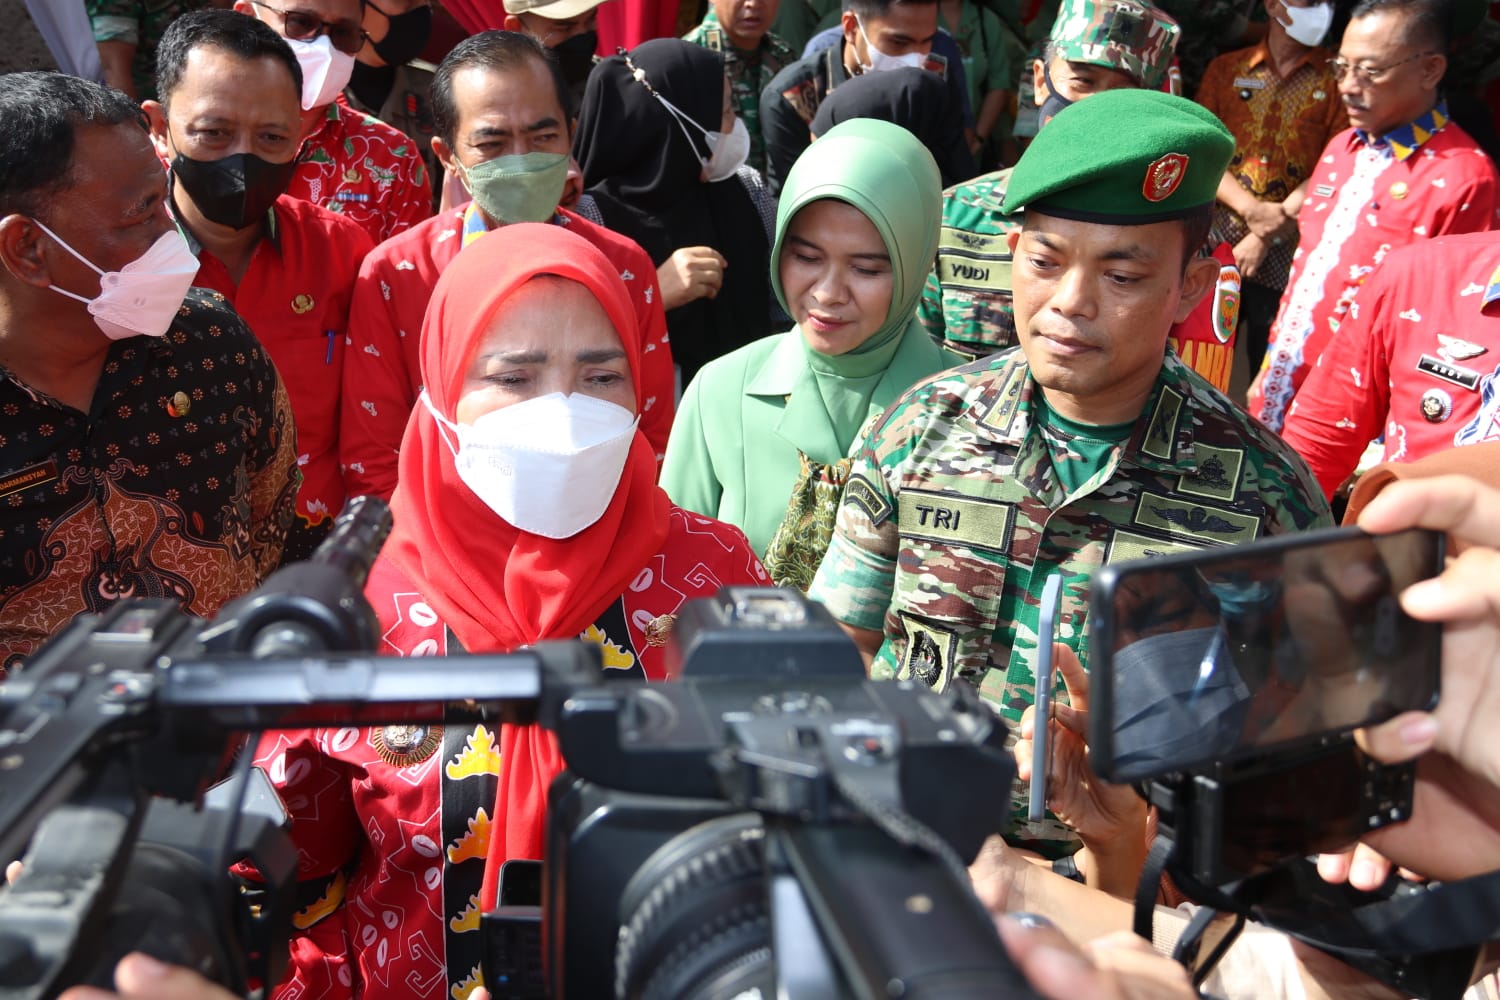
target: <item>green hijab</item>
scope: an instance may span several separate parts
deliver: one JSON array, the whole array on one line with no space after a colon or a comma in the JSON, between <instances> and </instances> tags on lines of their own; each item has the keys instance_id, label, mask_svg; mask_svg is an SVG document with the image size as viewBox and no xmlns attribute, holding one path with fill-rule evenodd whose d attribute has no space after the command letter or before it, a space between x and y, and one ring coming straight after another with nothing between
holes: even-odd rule
<instances>
[{"instance_id":1,"label":"green hijab","mask_svg":"<svg viewBox=\"0 0 1500 1000\"><path fill-rule=\"evenodd\" d=\"M797 160L787 177L780 196L771 259L771 283L780 304L791 315L779 275L783 241L796 212L813 201L829 198L845 202L860 210L874 225L889 254L893 275L892 299L884 322L860 347L834 357L810 349L798 329L808 369L807 385L792 393L780 430L810 440L823 435L800 434L797 428L819 422L830 426L846 452L866 418L873 392L890 370L910 326L913 336L927 337L915 319L915 310L936 253L941 220L942 198L940 174L931 154L908 130L876 119L855 119L841 123L816 140ZM932 367L928 359L900 383L898 390L944 366ZM842 455L814 455L808 457L825 462L836 461Z\"/></svg>"}]
</instances>

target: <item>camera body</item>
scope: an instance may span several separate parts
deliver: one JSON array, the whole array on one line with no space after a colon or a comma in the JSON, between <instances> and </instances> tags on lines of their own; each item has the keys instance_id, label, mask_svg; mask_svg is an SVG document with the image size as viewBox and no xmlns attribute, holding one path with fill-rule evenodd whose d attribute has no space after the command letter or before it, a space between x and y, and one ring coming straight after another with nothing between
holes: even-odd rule
<instances>
[{"instance_id":1,"label":"camera body","mask_svg":"<svg viewBox=\"0 0 1500 1000\"><path fill-rule=\"evenodd\" d=\"M715 600L689 603L674 629L676 681L653 685L603 685L571 693L554 721L568 769L552 787L542 904L551 995L562 999L634 994L617 964L695 961L713 969L771 946L770 877L763 859L769 827L816 831L837 854L826 862L858 874L877 861L884 839L894 856L919 853L895 843L873 826L872 812L912 818L967 863L1007 821L1014 762L1004 748L1006 729L976 696L962 685L940 695L917 683L868 681L856 649L825 609L793 591L726 587ZM718 929L702 940L698 955L668 956L653 935L673 938L705 920ZM888 961L909 974L934 960L895 934ZM973 913L954 903L923 920L952 925L939 936L959 938ZM638 926L630 957L617 955L617 942L630 942L632 924ZM676 923L661 914L675 908L700 915ZM680 990L693 973L662 973Z\"/></svg>"}]
</instances>

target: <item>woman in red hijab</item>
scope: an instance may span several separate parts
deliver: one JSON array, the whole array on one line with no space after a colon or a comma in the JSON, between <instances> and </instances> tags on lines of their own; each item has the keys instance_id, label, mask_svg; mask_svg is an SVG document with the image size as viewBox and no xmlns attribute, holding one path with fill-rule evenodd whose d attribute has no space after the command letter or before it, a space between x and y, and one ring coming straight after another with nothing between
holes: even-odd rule
<instances>
[{"instance_id":1,"label":"woman in red hijab","mask_svg":"<svg viewBox=\"0 0 1500 1000\"><path fill-rule=\"evenodd\" d=\"M674 507L655 483L655 452L635 426L644 402L636 379L645 349L622 278L590 243L557 226L520 224L499 228L462 251L437 284L422 330L423 397L408 423L392 507L396 524L365 589L383 625L382 652L413 656L510 650L543 640L579 637L601 645L605 670L613 676L662 678L662 648L680 604L728 585L770 582L739 530ZM390 998L466 998L479 983L479 913L495 905L495 876L503 859L542 857L546 789L563 765L553 737L535 726L455 726L319 729L265 734L257 755L292 812L303 880L327 879L322 897L299 916L289 972L278 996Z\"/></svg>"}]
</instances>

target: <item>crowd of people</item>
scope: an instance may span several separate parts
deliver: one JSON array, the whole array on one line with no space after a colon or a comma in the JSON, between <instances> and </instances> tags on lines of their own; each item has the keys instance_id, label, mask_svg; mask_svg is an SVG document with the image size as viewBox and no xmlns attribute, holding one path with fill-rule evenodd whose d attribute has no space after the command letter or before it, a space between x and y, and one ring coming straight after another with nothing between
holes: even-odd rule
<instances>
[{"instance_id":1,"label":"crowd of people","mask_svg":"<svg viewBox=\"0 0 1500 1000\"><path fill-rule=\"evenodd\" d=\"M1389 863L1449 881L1500 868L1495 753L1483 730L1500 612L1492 568L1499 542L1500 307L1500 4L1464 0L704 0L672 10L634 0L81 0L97 44L97 72L0 74L0 681L70 622L128 598L166 598L203 617L314 550L352 496L388 499L395 525L365 587L389 656L506 651L553 638L597 644L606 677L658 680L681 605L729 585L779 585L807 592L847 630L873 677L972 687L1011 728L1020 768L1010 823L970 869L985 904L1043 916L1000 923L1003 942L1045 996L1194 996L1179 965L1101 934L1124 928L1155 825L1144 800L1093 775L1085 748L1090 580L1106 564L1331 527L1354 485L1349 517L1374 532L1419 524L1453 533L1458 559L1404 598L1413 615L1449 622L1437 714L1402 717L1361 737L1380 759L1442 759L1442 789L1419 794L1417 816L1322 869L1363 886ZM551 733L508 723L276 731L248 750L289 804L303 885L283 997L484 997L477 916L494 905L501 863L542 857L549 784L565 765ZM1276 965L1308 995L1380 994L1378 985L1269 931L1236 945L1217 984L1230 995L1267 995L1259 972ZM1038 681L1063 701L1046 817L1026 816ZM215 996L207 984L137 957L120 967L123 996ZM1473 839L1460 861L1434 855L1438 823L1460 823ZM1041 593L1062 578L1055 633L1042 635ZM1055 642L1063 680L1036 676L1038 650Z\"/></svg>"}]
</instances>

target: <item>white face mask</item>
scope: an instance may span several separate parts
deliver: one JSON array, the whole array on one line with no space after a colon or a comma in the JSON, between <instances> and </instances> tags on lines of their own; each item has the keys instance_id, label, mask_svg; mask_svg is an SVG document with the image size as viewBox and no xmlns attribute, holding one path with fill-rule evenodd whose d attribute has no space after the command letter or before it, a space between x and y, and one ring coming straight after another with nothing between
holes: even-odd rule
<instances>
[{"instance_id":1,"label":"white face mask","mask_svg":"<svg viewBox=\"0 0 1500 1000\"><path fill-rule=\"evenodd\" d=\"M32 221L68 252L100 275L100 293L93 300L52 285L53 291L86 304L96 323L108 338L116 340L142 335L160 337L167 332L198 272L199 262L176 228L166 232L142 255L118 271L105 272L79 253L39 221Z\"/></svg>"},{"instance_id":2,"label":"white face mask","mask_svg":"<svg viewBox=\"0 0 1500 1000\"><path fill-rule=\"evenodd\" d=\"M868 64L860 63L862 70L868 72L879 72L905 68L922 68L926 59L926 54L915 51L899 56L892 56L881 51L869 38L861 22L856 18L856 22L861 36L865 42L870 61Z\"/></svg>"},{"instance_id":3,"label":"white face mask","mask_svg":"<svg viewBox=\"0 0 1500 1000\"><path fill-rule=\"evenodd\" d=\"M703 181L714 182L728 179L746 162L750 149L750 139L747 128L738 117L732 130L728 133L707 130L690 116L648 85L651 95L672 115L696 154L697 146L689 126L703 136L710 155L698 157L703 167ZM648 83L642 70L634 70L634 76L644 84Z\"/></svg>"},{"instance_id":4,"label":"white face mask","mask_svg":"<svg viewBox=\"0 0 1500 1000\"><path fill-rule=\"evenodd\" d=\"M355 63L355 56L335 49L327 35L320 35L311 41L287 40L297 59L303 75L302 96L301 103L304 111L330 104L349 83Z\"/></svg>"},{"instance_id":5,"label":"white face mask","mask_svg":"<svg viewBox=\"0 0 1500 1000\"><path fill-rule=\"evenodd\" d=\"M613 498L634 439L638 417L622 406L584 394L552 393L485 413L471 425L456 424L437 412L424 389L421 399L436 421L454 433L459 441L453 450L457 471L464 484L502 519L521 530L553 539L570 538L598 521Z\"/></svg>"},{"instance_id":6,"label":"white face mask","mask_svg":"<svg viewBox=\"0 0 1500 1000\"><path fill-rule=\"evenodd\" d=\"M722 181L731 177L745 164L752 146L748 130L743 121L737 117L730 133L712 132L705 134L711 154L705 164L705 181L710 182Z\"/></svg>"},{"instance_id":7,"label":"white face mask","mask_svg":"<svg viewBox=\"0 0 1500 1000\"><path fill-rule=\"evenodd\" d=\"M1284 25L1287 35L1300 44L1311 47L1317 46L1325 37L1333 20L1333 5L1329 3L1320 3L1315 6L1302 8L1283 3L1283 7L1291 23Z\"/></svg>"}]
</instances>

